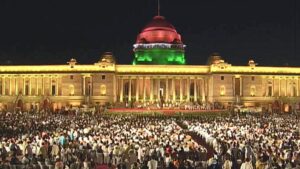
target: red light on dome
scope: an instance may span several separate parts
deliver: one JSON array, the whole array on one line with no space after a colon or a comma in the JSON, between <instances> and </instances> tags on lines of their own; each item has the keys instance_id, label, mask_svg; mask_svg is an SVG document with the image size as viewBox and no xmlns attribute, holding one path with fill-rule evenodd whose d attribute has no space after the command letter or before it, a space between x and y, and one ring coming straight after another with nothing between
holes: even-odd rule
<instances>
[{"instance_id":1,"label":"red light on dome","mask_svg":"<svg viewBox=\"0 0 300 169\"><path fill-rule=\"evenodd\" d=\"M182 43L180 34L178 34L173 25L166 21L164 17L160 16L155 16L151 22L146 25L146 26L138 36L137 39L136 43Z\"/></svg>"}]
</instances>

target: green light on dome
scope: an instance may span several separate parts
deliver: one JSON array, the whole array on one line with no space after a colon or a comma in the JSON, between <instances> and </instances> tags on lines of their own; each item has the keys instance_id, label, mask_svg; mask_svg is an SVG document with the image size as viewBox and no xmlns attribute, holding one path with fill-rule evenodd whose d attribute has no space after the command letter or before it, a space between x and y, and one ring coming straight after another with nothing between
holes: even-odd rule
<instances>
[{"instance_id":1,"label":"green light on dome","mask_svg":"<svg viewBox=\"0 0 300 169\"><path fill-rule=\"evenodd\" d=\"M133 62L133 64L148 64L167 65L181 65L185 64L185 59L184 52L183 50L173 49L165 49L155 48L153 49L140 49L135 51L135 58Z\"/></svg>"}]
</instances>

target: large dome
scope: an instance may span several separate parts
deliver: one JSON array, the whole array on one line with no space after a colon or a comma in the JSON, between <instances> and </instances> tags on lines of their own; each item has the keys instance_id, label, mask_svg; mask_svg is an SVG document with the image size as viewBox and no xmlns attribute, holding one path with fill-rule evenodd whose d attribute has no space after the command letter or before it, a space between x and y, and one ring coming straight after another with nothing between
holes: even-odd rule
<instances>
[{"instance_id":1,"label":"large dome","mask_svg":"<svg viewBox=\"0 0 300 169\"><path fill-rule=\"evenodd\" d=\"M178 34L174 26L170 23L162 16L155 16L144 28L141 32L137 37L136 43L167 43L178 44L182 44L181 38L180 34Z\"/></svg>"}]
</instances>

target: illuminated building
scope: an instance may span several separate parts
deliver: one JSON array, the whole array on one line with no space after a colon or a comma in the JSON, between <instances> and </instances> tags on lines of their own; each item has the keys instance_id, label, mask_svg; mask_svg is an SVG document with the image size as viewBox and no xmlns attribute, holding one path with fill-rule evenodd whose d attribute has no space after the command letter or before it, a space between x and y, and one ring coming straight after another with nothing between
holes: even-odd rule
<instances>
[{"instance_id":1,"label":"illuminated building","mask_svg":"<svg viewBox=\"0 0 300 169\"><path fill-rule=\"evenodd\" d=\"M117 64L112 53L104 53L97 63L85 65L78 63L73 58L67 64L57 65L32 65L0 66L0 108L10 110L16 107L26 110L33 108L39 109L44 108L59 109L66 106L77 106L85 104L102 104L111 103L122 106L125 102L138 103L152 103L156 102L167 103L196 103L220 103L226 106L239 103L249 106L261 105L267 107L278 99L286 97L293 98L299 98L300 67L271 67L257 66L254 61L250 60L247 66L236 66L225 62L219 54L215 53L210 56L206 65L185 65L184 45L174 27L161 16L156 16L142 31L138 36L134 49L135 55L133 65L127 65Z\"/></svg>"}]
</instances>

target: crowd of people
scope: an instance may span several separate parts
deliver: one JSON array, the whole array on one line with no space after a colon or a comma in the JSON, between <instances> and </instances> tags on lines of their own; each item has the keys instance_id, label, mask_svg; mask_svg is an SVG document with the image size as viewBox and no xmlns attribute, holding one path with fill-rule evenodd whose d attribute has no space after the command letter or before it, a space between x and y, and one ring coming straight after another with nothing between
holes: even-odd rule
<instances>
[{"instance_id":1,"label":"crowd of people","mask_svg":"<svg viewBox=\"0 0 300 169\"><path fill-rule=\"evenodd\" d=\"M21 114L4 114L0 115L0 168L50 168L61 169L65 168L78 169L90 169L99 167L110 168L134 169L143 168L155 169L158 168L193 168L202 166L206 160L206 149L198 144L178 126L174 119L165 117L117 116L106 116L81 114L77 115L47 114L48 115L38 114L19 113Z\"/></svg>"},{"instance_id":2,"label":"crowd of people","mask_svg":"<svg viewBox=\"0 0 300 169\"><path fill-rule=\"evenodd\" d=\"M221 109L225 109L224 106L221 105L216 102L217 103L212 103L206 102L208 103L187 102L181 102L163 101L155 101L153 102L132 102L134 103L126 102L124 106L122 103L116 105L115 108L130 108L149 109L153 110L160 109L171 109L190 110L208 110Z\"/></svg>"},{"instance_id":3,"label":"crowd of people","mask_svg":"<svg viewBox=\"0 0 300 169\"><path fill-rule=\"evenodd\" d=\"M294 115L272 115L264 116L247 115L243 116L239 116L234 118L230 117L202 117L184 120L183 123L187 126L189 130L195 132L206 141L206 143L213 147L214 155L208 162L210 166L227 169L234 168L249 169L256 168L260 169L273 168L283 168L287 169L296 168L300 168L300 138L299 134L300 128L300 121L298 117Z\"/></svg>"},{"instance_id":4,"label":"crowd of people","mask_svg":"<svg viewBox=\"0 0 300 169\"><path fill-rule=\"evenodd\" d=\"M13 113L1 113L0 118L0 168L6 169L15 168L33 169L38 168L42 169L47 168L62 169L66 168L77 169L110 168L133 169L156 169L160 168L181 169L204 168L219 169L250 169L254 168L263 169L275 168L294 169L300 168L300 119L294 115L272 115L264 116L252 114L247 114L239 116L216 116L178 117L127 115L110 115L75 113L63 114L51 113L45 114ZM205 144L198 141L200 139L204 140ZM195 134L198 138L194 136L191 132ZM213 154L210 158L211 150Z\"/></svg>"}]
</instances>

